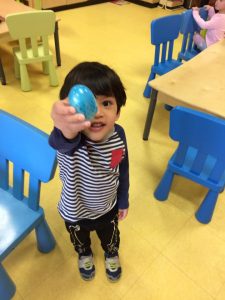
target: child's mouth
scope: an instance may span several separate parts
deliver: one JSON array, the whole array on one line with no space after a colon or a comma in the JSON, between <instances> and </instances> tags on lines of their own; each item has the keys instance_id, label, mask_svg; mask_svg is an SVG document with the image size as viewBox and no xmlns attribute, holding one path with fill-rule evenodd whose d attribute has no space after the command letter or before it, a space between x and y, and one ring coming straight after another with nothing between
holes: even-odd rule
<instances>
[{"instance_id":1,"label":"child's mouth","mask_svg":"<svg viewBox=\"0 0 225 300\"><path fill-rule=\"evenodd\" d=\"M100 122L95 122L97 123L92 123L91 126L91 130L96 131L100 130L106 125L104 123Z\"/></svg>"}]
</instances>

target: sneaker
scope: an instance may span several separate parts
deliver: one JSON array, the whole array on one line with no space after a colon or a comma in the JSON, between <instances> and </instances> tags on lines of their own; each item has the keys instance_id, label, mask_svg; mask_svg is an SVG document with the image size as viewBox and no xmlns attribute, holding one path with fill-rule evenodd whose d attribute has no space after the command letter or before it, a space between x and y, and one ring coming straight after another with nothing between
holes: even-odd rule
<instances>
[{"instance_id":1,"label":"sneaker","mask_svg":"<svg viewBox=\"0 0 225 300\"><path fill-rule=\"evenodd\" d=\"M95 268L93 260L93 256L92 254L88 256L80 256L78 260L79 269L81 277L85 280L92 280L94 278L95 274Z\"/></svg>"},{"instance_id":2,"label":"sneaker","mask_svg":"<svg viewBox=\"0 0 225 300\"><path fill-rule=\"evenodd\" d=\"M107 278L111 281L115 282L116 281L121 277L121 268L119 258L118 256L111 257L107 257L106 253L105 256L105 265Z\"/></svg>"}]
</instances>

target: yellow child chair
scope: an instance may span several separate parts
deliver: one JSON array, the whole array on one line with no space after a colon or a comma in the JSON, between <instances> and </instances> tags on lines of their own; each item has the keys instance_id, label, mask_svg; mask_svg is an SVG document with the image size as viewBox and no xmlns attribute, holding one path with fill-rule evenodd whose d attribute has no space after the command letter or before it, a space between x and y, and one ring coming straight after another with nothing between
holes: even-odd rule
<instances>
[{"instance_id":1,"label":"yellow child chair","mask_svg":"<svg viewBox=\"0 0 225 300\"><path fill-rule=\"evenodd\" d=\"M50 86L58 86L58 80L55 68L53 64L53 57L51 52L49 48L48 36L54 34L55 26L55 12L48 10L44 11L32 11L12 14L6 15L6 22L12 39L19 41L19 46L13 49L14 54L14 58L15 72L16 77L21 79L21 89L24 91L30 91L31 87L26 65L31 63L42 62L43 72L45 74L49 74Z\"/></svg>"}]
</instances>

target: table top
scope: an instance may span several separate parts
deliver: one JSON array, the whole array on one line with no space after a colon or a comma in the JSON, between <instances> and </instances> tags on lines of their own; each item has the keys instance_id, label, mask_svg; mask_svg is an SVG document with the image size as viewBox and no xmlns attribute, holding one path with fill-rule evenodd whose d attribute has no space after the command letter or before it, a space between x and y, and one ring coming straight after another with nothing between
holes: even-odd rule
<instances>
[{"instance_id":1,"label":"table top","mask_svg":"<svg viewBox=\"0 0 225 300\"><path fill-rule=\"evenodd\" d=\"M178 105L191 107L195 109L203 111L225 118L225 39L213 45L212 45L190 60L174 70L149 82L150 86L158 91L157 99L173 106Z\"/></svg>"},{"instance_id":2,"label":"table top","mask_svg":"<svg viewBox=\"0 0 225 300\"><path fill-rule=\"evenodd\" d=\"M33 8L23 4L24 3L17 2L14 0L0 0L0 14L3 18L4 17L8 14L15 12L20 12L29 11L33 10Z\"/></svg>"},{"instance_id":3,"label":"table top","mask_svg":"<svg viewBox=\"0 0 225 300\"><path fill-rule=\"evenodd\" d=\"M5 18L7 14L21 12L34 10L33 8L23 4L14 0L0 0L0 13L1 17ZM0 38L2 43L4 38L5 41L6 40L10 40L8 28L5 22L1 22L0 25Z\"/></svg>"}]
</instances>

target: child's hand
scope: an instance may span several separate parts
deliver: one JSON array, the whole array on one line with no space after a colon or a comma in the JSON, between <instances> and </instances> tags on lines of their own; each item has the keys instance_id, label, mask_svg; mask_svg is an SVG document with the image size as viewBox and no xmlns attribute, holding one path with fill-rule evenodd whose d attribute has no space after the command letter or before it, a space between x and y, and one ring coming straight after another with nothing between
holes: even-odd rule
<instances>
[{"instance_id":1,"label":"child's hand","mask_svg":"<svg viewBox=\"0 0 225 300\"><path fill-rule=\"evenodd\" d=\"M79 132L90 126L90 121L85 120L85 119L84 115L74 113L76 112L74 108L68 104L68 99L63 99L65 100L58 101L54 103L52 109L51 114L54 124L55 127L61 130L65 138L70 139L72 139L76 137Z\"/></svg>"},{"instance_id":2,"label":"child's hand","mask_svg":"<svg viewBox=\"0 0 225 300\"><path fill-rule=\"evenodd\" d=\"M209 5L204 5L204 9L208 11L209 10L213 7Z\"/></svg>"},{"instance_id":3,"label":"child's hand","mask_svg":"<svg viewBox=\"0 0 225 300\"><path fill-rule=\"evenodd\" d=\"M125 219L128 213L128 209L119 209L118 216L118 220L121 221Z\"/></svg>"},{"instance_id":4,"label":"child's hand","mask_svg":"<svg viewBox=\"0 0 225 300\"><path fill-rule=\"evenodd\" d=\"M195 11L199 11L199 7L192 7L192 10Z\"/></svg>"}]
</instances>

